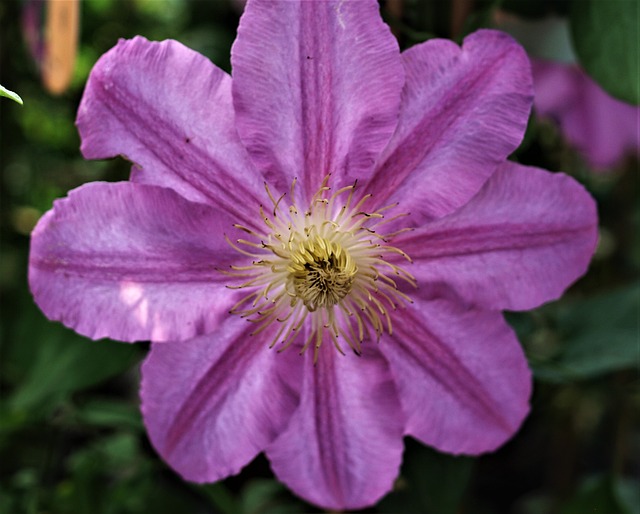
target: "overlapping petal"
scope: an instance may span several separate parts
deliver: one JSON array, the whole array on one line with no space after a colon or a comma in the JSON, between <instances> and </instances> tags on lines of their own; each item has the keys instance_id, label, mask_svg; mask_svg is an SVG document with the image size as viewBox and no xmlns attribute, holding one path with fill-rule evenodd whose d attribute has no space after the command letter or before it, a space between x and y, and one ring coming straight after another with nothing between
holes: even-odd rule
<instances>
[{"instance_id":1,"label":"overlapping petal","mask_svg":"<svg viewBox=\"0 0 640 514\"><path fill-rule=\"evenodd\" d=\"M125 341L148 340L183 340L215 329L235 301L235 294L224 287L226 277L217 270L231 264L237 255L224 240L224 232L230 228L232 222L224 211L213 207L188 201L172 190L158 187L125 182L121 183L90 183L70 192L69 197L55 202L54 208L41 219L32 233L29 280L34 299L50 319L58 320L82 334L94 338L109 337Z\"/></svg>"},{"instance_id":2,"label":"overlapping petal","mask_svg":"<svg viewBox=\"0 0 640 514\"><path fill-rule=\"evenodd\" d=\"M276 475L295 492L315 504L336 510L353 509L372 504L390 489L399 469L403 447L402 443L403 417L395 387L387 364L374 347L366 348L361 358L339 355L329 343L321 347L317 363L314 367L312 352L306 353L300 406L292 418L288 427L266 451Z\"/></svg>"},{"instance_id":3,"label":"overlapping petal","mask_svg":"<svg viewBox=\"0 0 640 514\"><path fill-rule=\"evenodd\" d=\"M532 83L529 61L523 49L507 35L496 31L482 30L467 37L462 48L447 40L431 40L415 46L403 53L406 77L398 126L368 186L379 205L399 201L403 211L411 213L410 223L417 226L426 221L444 216L465 204L479 190L495 169L519 145L525 131L532 100Z\"/></svg>"},{"instance_id":4,"label":"overlapping petal","mask_svg":"<svg viewBox=\"0 0 640 514\"><path fill-rule=\"evenodd\" d=\"M469 309L445 300L425 301L417 298L415 304L397 313L393 340L382 340L379 347L389 362L404 410L407 416L406 433L440 450L452 453L476 454L493 450L502 444L514 434L529 410L528 402L531 390L531 377L524 354L513 332L504 321L500 313Z\"/></svg>"},{"instance_id":5,"label":"overlapping petal","mask_svg":"<svg viewBox=\"0 0 640 514\"><path fill-rule=\"evenodd\" d=\"M465 301L489 309L524 310L559 297L568 286L584 274L595 249L597 238L597 216L595 203L582 186L568 176L508 162L499 168L477 196L456 213L399 236L394 243L410 255L415 263L408 268L421 286L421 294L428 295L432 287L441 295L443 283Z\"/></svg>"},{"instance_id":6,"label":"overlapping petal","mask_svg":"<svg viewBox=\"0 0 640 514\"><path fill-rule=\"evenodd\" d=\"M186 479L197 482L215 481L236 473L281 433L298 403L302 358L294 351L279 354L274 350L269 350L262 339L249 334L257 327L238 316L229 317L214 332L179 345L173 344L154 344L142 367L142 381L141 392L143 416L152 443L165 460Z\"/></svg>"},{"instance_id":7,"label":"overlapping petal","mask_svg":"<svg viewBox=\"0 0 640 514\"><path fill-rule=\"evenodd\" d=\"M221 205L241 222L245 222L242 205L249 201L258 204L263 192L262 180L252 166L236 132L231 95L231 78L200 54L175 41L150 42L140 36L130 40L122 40L111 50L101 57L92 70L79 108L77 122L82 140L82 150L85 157L95 159L123 155L135 164L131 180L173 188L188 199Z\"/></svg>"},{"instance_id":8,"label":"overlapping petal","mask_svg":"<svg viewBox=\"0 0 640 514\"><path fill-rule=\"evenodd\" d=\"M362 177L369 173L379 153L387 142L396 125L400 93L404 78L397 43L380 17L378 3L373 0L347 2L339 0L292 2L273 2L253 0L247 4L232 52L233 92L238 131L255 163L279 190L287 191L294 177L299 177L308 199L316 192L326 174L333 173L332 184L339 185L347 172L354 177Z\"/></svg>"}]
</instances>

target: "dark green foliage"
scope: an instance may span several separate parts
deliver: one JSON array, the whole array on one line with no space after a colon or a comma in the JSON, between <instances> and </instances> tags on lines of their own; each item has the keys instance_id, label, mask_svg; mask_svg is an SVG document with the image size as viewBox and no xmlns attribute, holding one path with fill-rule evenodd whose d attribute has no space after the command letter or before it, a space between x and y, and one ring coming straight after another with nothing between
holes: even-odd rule
<instances>
[{"instance_id":1,"label":"dark green foliage","mask_svg":"<svg viewBox=\"0 0 640 514\"><path fill-rule=\"evenodd\" d=\"M570 19L575 50L581 64L590 75L611 95L629 103L640 104L640 51L639 27L640 5L636 0L581 0L573 2Z\"/></svg>"}]
</instances>

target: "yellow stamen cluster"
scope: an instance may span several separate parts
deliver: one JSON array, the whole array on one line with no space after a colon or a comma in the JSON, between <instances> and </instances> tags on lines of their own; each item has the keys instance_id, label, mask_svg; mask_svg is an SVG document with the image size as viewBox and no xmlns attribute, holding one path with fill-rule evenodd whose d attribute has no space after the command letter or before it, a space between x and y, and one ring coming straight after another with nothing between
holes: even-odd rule
<instances>
[{"instance_id":1,"label":"yellow stamen cluster","mask_svg":"<svg viewBox=\"0 0 640 514\"><path fill-rule=\"evenodd\" d=\"M358 269L350 255L337 243L332 242L322 237L316 235L302 242L295 252L291 252L291 262L287 269L291 274L293 286L293 296L300 298L309 311L313 312L320 308L334 306L349 293Z\"/></svg>"},{"instance_id":2,"label":"yellow stamen cluster","mask_svg":"<svg viewBox=\"0 0 640 514\"><path fill-rule=\"evenodd\" d=\"M227 275L244 279L242 284L227 286L234 289L252 289L230 311L258 324L253 334L261 333L274 323L280 325L269 347L280 343L280 351L290 346L302 332L306 334L301 353L313 345L316 360L323 339L329 336L338 352L344 353L339 340L344 340L356 354L360 354L362 342L374 332L377 339L386 330L392 334L391 312L404 301L411 302L410 298L398 289L397 278L401 279L415 287L415 279L402 268L386 260L391 254L399 254L409 261L409 257L399 249L387 244L390 238L405 230L383 235L376 232L379 227L404 215L385 218L383 213L396 205L390 205L369 214L362 209L371 195L366 195L354 203L356 185L348 186L330 194L327 177L305 211L300 211L294 202L286 210L281 206L284 194L276 199L265 184L273 209L268 214L261 205L260 214L267 229L261 234L240 225L234 226L249 234L255 240L239 239L234 242L227 238L228 243L244 256L251 257L252 262L244 266L232 266ZM291 199L295 198L295 180L291 188Z\"/></svg>"}]
</instances>

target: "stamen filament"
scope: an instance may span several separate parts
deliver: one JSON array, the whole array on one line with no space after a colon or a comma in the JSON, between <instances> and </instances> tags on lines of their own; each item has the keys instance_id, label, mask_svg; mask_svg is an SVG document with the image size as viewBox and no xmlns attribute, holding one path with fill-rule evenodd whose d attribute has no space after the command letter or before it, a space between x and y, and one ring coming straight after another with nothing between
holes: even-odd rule
<instances>
[{"instance_id":1,"label":"stamen filament","mask_svg":"<svg viewBox=\"0 0 640 514\"><path fill-rule=\"evenodd\" d=\"M367 193L356 200L357 184L342 187L332 193L327 175L304 211L295 204L296 179L292 182L290 190L291 204L281 208L287 194L276 196L265 182L265 191L273 207L269 214L261 204L258 210L265 227L264 233L239 224L233 226L251 237L233 240L225 235L225 241L241 255L252 259L220 271L241 281L227 285L230 289L252 289L229 310L257 325L252 335L263 333L275 323L279 325L269 344L270 349L279 344L278 353L295 344L303 354L313 345L315 363L324 339L328 337L337 351L344 355L342 339L357 356L361 354L363 341L371 339L372 328L378 341L384 332L392 333L391 313L411 298L399 289L398 279L416 287L414 276L388 259L398 254L411 263L409 256L400 249L388 244L392 237L411 229L400 229L390 234L377 233L377 229L407 215L401 213L386 218L385 213L398 205L390 204L370 212L364 208L373 196ZM304 342L299 337L306 322L307 326Z\"/></svg>"}]
</instances>

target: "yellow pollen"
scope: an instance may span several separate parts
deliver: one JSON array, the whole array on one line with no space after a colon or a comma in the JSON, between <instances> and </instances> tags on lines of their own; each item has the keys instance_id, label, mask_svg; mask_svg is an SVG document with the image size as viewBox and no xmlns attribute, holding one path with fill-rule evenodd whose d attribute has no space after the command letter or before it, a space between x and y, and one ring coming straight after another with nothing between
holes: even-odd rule
<instances>
[{"instance_id":1,"label":"yellow pollen","mask_svg":"<svg viewBox=\"0 0 640 514\"><path fill-rule=\"evenodd\" d=\"M410 273L392 262L400 256L410 261L409 257L401 250L388 244L389 239L404 230L383 235L375 231L378 227L403 216L402 214L386 218L383 213L396 205L387 206L369 213L363 210L371 195L365 195L354 203L355 185L344 187L330 195L327 177L304 212L294 202L285 207L284 194L276 198L265 184L273 208L270 213L260 206L260 216L266 228L263 234L240 225L234 226L251 237L228 241L245 262L224 273L239 280L229 288L247 290L247 294L231 309L231 313L239 315L256 324L253 334L264 332L270 327L277 326L269 347L279 346L279 352L294 344L300 347L300 354L314 346L314 361L323 342L329 338L340 353L344 353L340 342L344 341L357 355L361 354L361 343L374 335L377 340L384 331L392 333L391 312L411 299L399 289L399 280L415 287L415 280ZM295 198L295 180L291 188L291 198Z\"/></svg>"},{"instance_id":2,"label":"yellow pollen","mask_svg":"<svg viewBox=\"0 0 640 514\"><path fill-rule=\"evenodd\" d=\"M309 311L313 312L320 308L334 306L350 292L358 269L350 255L338 244L327 240L319 236L316 236L300 243L299 247L291 253L288 269L296 298L300 298Z\"/></svg>"}]
</instances>

